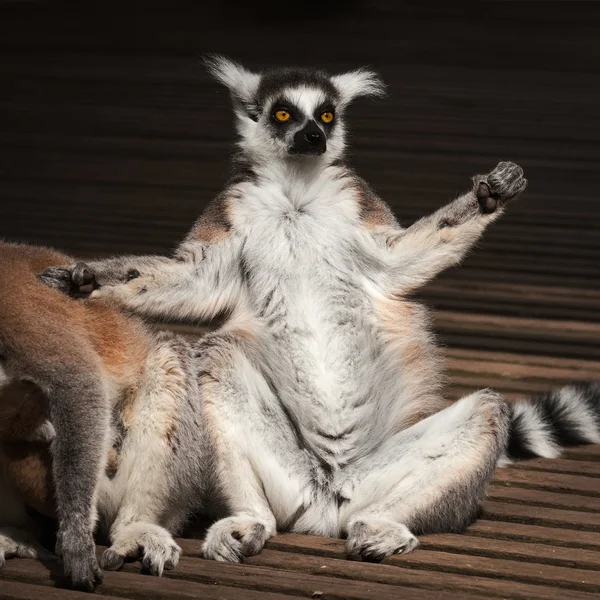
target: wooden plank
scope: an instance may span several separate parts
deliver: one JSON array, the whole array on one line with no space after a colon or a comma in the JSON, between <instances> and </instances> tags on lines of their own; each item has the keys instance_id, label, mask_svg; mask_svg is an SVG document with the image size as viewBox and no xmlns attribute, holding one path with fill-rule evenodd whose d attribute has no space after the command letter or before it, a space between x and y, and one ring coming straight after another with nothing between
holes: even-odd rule
<instances>
[{"instance_id":1,"label":"wooden plank","mask_svg":"<svg viewBox=\"0 0 600 600\"><path fill-rule=\"evenodd\" d=\"M596 478L574 475L570 475L547 472L543 472L520 469L509 469L503 468L496 471L495 479L500 482L507 483L524 487L540 489L545 489L552 491L574 493L596 497L600 496L600 487Z\"/></svg>"},{"instance_id":2,"label":"wooden plank","mask_svg":"<svg viewBox=\"0 0 600 600\"><path fill-rule=\"evenodd\" d=\"M435 318L436 324L447 327L451 326L459 329L468 327L469 331L485 331L491 329L499 329L511 331L526 331L528 336L539 336L545 339L562 339L568 336L572 340L588 340L596 343L600 337L600 324L574 321L562 321L558 322L545 319L537 319L510 317L499 315L471 314L456 313L449 311L435 311Z\"/></svg>"},{"instance_id":3,"label":"wooden plank","mask_svg":"<svg viewBox=\"0 0 600 600\"><path fill-rule=\"evenodd\" d=\"M542 506L580 511L600 512L600 497L583 496L575 494L564 494L536 489L529 489L518 487L514 487L508 484L494 483L488 489L488 498L495 501L525 504L532 506Z\"/></svg>"},{"instance_id":4,"label":"wooden plank","mask_svg":"<svg viewBox=\"0 0 600 600\"><path fill-rule=\"evenodd\" d=\"M427 535L420 538L420 548L427 550L441 550L458 554L476 555L491 558L498 558L582 569L600 570L600 552L578 548L569 548L539 543L531 543L454 534L443 534L439 535Z\"/></svg>"},{"instance_id":5,"label":"wooden plank","mask_svg":"<svg viewBox=\"0 0 600 600\"><path fill-rule=\"evenodd\" d=\"M552 382L547 381L520 379L515 380L503 377L479 375L473 375L469 373L450 371L452 384L461 387L473 389L480 389L488 387L493 387L502 391L511 391L519 397L525 397L541 393L565 383L565 381L559 379Z\"/></svg>"},{"instance_id":6,"label":"wooden plank","mask_svg":"<svg viewBox=\"0 0 600 600\"><path fill-rule=\"evenodd\" d=\"M111 595L135 599L178 600L204 598L208 600L240 600L240 587L230 587L209 577L205 578L209 583L163 577L157 578L139 574L139 566L130 564L128 570L136 570L138 573L104 571L104 583L96 589L102 596ZM64 580L60 566L52 570L37 561L22 559L14 559L6 562L2 584L9 582L30 584L34 583L45 587L49 592L58 579L59 583ZM253 590L249 579L248 588L243 591L243 597L249 600L289 600L290 596L275 590L271 592L263 589L259 591ZM243 585L243 576L237 581Z\"/></svg>"},{"instance_id":7,"label":"wooden plank","mask_svg":"<svg viewBox=\"0 0 600 600\"><path fill-rule=\"evenodd\" d=\"M517 540L532 543L542 543L573 548L578 548L594 550L600 550L600 537L597 532L585 531L501 521L493 521L481 519L469 527L465 534L483 537L490 537L500 540Z\"/></svg>"},{"instance_id":8,"label":"wooden plank","mask_svg":"<svg viewBox=\"0 0 600 600\"><path fill-rule=\"evenodd\" d=\"M564 452L565 457L574 460L591 460L600 461L600 444L595 445L583 446L568 449Z\"/></svg>"},{"instance_id":9,"label":"wooden plank","mask_svg":"<svg viewBox=\"0 0 600 600\"><path fill-rule=\"evenodd\" d=\"M600 532L600 514L552 508L541 508L509 503L486 501L484 505L483 518L488 519L517 522L530 524L543 525Z\"/></svg>"},{"instance_id":10,"label":"wooden plank","mask_svg":"<svg viewBox=\"0 0 600 600\"><path fill-rule=\"evenodd\" d=\"M571 474L599 478L600 476L600 464L591 461L585 462L568 459L559 458L557 459L534 459L515 462L510 468L520 470L548 471L549 472ZM600 481L596 483L600 492Z\"/></svg>"},{"instance_id":11,"label":"wooden plank","mask_svg":"<svg viewBox=\"0 0 600 600\"><path fill-rule=\"evenodd\" d=\"M521 384L523 380L530 382L538 382L547 389L551 389L554 381L563 381L568 382L576 380L584 381L593 379L598 376L596 371L590 370L554 367L546 367L494 362L479 360L459 360L449 357L446 361L447 370L456 374L462 373L506 380L514 380Z\"/></svg>"},{"instance_id":12,"label":"wooden plank","mask_svg":"<svg viewBox=\"0 0 600 600\"><path fill-rule=\"evenodd\" d=\"M90 600L90 593L82 592L61 588L52 588L42 585L35 585L0 579L0 600ZM103 600L117 600L118 596L113 596L102 594Z\"/></svg>"},{"instance_id":13,"label":"wooden plank","mask_svg":"<svg viewBox=\"0 0 600 600\"><path fill-rule=\"evenodd\" d=\"M585 569L574 569L563 567L495 558L491 559L477 556L465 556L457 557L454 553L446 552L429 552L424 550L420 552L414 552L405 556L395 556L388 559L391 564L408 564L413 567L437 571L459 573L474 576L481 576L535 583L543 585L550 581L556 586L591 592L600 592L600 571Z\"/></svg>"}]
</instances>

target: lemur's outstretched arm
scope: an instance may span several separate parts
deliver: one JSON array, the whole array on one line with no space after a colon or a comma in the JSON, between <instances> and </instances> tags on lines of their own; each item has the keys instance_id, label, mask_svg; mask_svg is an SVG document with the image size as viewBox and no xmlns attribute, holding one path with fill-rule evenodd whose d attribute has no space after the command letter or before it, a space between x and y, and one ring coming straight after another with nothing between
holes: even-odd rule
<instances>
[{"instance_id":1,"label":"lemur's outstretched arm","mask_svg":"<svg viewBox=\"0 0 600 600\"><path fill-rule=\"evenodd\" d=\"M390 245L391 262L388 274L389 279L388 284L394 292L402 294L410 292L426 283L443 270L459 263L470 249L477 241L487 226L502 214L507 201L517 197L526 188L527 182L520 167L514 163L502 162L489 174L475 176L473 189L429 216L422 218L392 239Z\"/></svg>"},{"instance_id":2,"label":"lemur's outstretched arm","mask_svg":"<svg viewBox=\"0 0 600 600\"><path fill-rule=\"evenodd\" d=\"M122 306L139 314L152 317L184 319L188 318L206 320L216 316L233 305L238 294L241 280L236 253L235 239L229 239L209 244L188 240L183 243L172 258L157 256L127 256L46 269L40 276L41 280L50 286L77 297L105 298L114 300Z\"/></svg>"}]
</instances>

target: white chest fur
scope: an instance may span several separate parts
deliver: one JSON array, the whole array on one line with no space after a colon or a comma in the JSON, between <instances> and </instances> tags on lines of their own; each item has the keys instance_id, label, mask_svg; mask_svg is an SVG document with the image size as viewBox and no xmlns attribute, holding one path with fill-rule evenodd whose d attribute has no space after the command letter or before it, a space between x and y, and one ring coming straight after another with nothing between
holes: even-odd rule
<instances>
[{"instance_id":1,"label":"white chest fur","mask_svg":"<svg viewBox=\"0 0 600 600\"><path fill-rule=\"evenodd\" d=\"M364 437L367 433L372 392L377 333L372 316L372 299L362 266L365 254L369 252L359 226L359 207L349 181L329 172L312 180L279 178L269 178L256 184L245 184L242 196L235 208L235 229L245 232L242 256L248 276L247 289L252 309L261 320L264 335L263 360L272 364L280 399L295 416L307 437L324 435L339 457L356 446L356 439L343 433L351 430L355 436Z\"/></svg>"}]
</instances>

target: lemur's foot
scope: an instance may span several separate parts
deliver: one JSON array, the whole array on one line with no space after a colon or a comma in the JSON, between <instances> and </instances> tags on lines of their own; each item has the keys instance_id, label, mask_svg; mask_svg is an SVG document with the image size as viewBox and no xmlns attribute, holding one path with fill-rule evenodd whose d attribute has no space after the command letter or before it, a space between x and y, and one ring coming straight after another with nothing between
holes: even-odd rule
<instances>
[{"instance_id":1,"label":"lemur's foot","mask_svg":"<svg viewBox=\"0 0 600 600\"><path fill-rule=\"evenodd\" d=\"M510 200L514 199L525 190L527 183L521 167L511 162L502 162L497 165L493 171L486 175L477 175L473 177L474 189L482 212L486 214L492 213L505 203Z\"/></svg>"},{"instance_id":2,"label":"lemur's foot","mask_svg":"<svg viewBox=\"0 0 600 600\"><path fill-rule=\"evenodd\" d=\"M168 531L160 526L149 523L134 522L120 530L113 540L112 546L105 551L102 557L102 566L107 570L117 570L122 566L126 558L136 558L141 557L144 569L154 575L161 576L164 570L174 569L178 564L181 552L181 548L177 545Z\"/></svg>"},{"instance_id":3,"label":"lemur's foot","mask_svg":"<svg viewBox=\"0 0 600 600\"><path fill-rule=\"evenodd\" d=\"M86 263L80 262L72 267L50 267L43 271L38 277L43 283L68 295L75 297L86 297L99 287L96 277L91 268Z\"/></svg>"},{"instance_id":4,"label":"lemur's foot","mask_svg":"<svg viewBox=\"0 0 600 600\"><path fill-rule=\"evenodd\" d=\"M379 562L388 556L395 554L409 553L417 547L419 542L405 525L386 519L363 518L355 520L348 525L347 547L348 557L353 560L360 560L370 562Z\"/></svg>"},{"instance_id":5,"label":"lemur's foot","mask_svg":"<svg viewBox=\"0 0 600 600\"><path fill-rule=\"evenodd\" d=\"M25 558L49 560L58 560L58 557L52 554L44 548L32 533L24 529L20 529L15 527L4 526L0 528L0 570L2 570L5 564L5 560L11 558Z\"/></svg>"},{"instance_id":6,"label":"lemur's foot","mask_svg":"<svg viewBox=\"0 0 600 600\"><path fill-rule=\"evenodd\" d=\"M266 523L249 516L234 516L219 520L209 528L204 543L202 552L205 558L225 562L241 563L245 556L251 556L257 554L272 535Z\"/></svg>"}]
</instances>

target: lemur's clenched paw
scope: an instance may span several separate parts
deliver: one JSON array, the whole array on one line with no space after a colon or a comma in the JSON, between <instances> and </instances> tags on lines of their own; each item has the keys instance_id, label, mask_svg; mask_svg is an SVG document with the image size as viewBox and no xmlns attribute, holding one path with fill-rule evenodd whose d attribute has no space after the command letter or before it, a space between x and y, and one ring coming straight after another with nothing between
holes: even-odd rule
<instances>
[{"instance_id":1,"label":"lemur's clenched paw","mask_svg":"<svg viewBox=\"0 0 600 600\"><path fill-rule=\"evenodd\" d=\"M151 523L136 522L122 528L114 537L112 546L103 553L102 560L102 566L107 570L117 570L122 566L126 558L137 558L141 556L144 569L152 575L161 576L164 570L175 569L180 559L181 549L167 530Z\"/></svg>"},{"instance_id":2,"label":"lemur's clenched paw","mask_svg":"<svg viewBox=\"0 0 600 600\"><path fill-rule=\"evenodd\" d=\"M473 178L474 186L474 190L482 212L486 214L492 213L506 202L515 198L524 191L527 185L527 181L524 177L522 168L514 163L510 162L500 162L493 171L486 175L477 175Z\"/></svg>"},{"instance_id":3,"label":"lemur's clenched paw","mask_svg":"<svg viewBox=\"0 0 600 600\"><path fill-rule=\"evenodd\" d=\"M222 519L213 524L208 530L203 547L202 553L205 558L225 562L241 563L245 556L251 556L257 554L271 536L268 526L259 520L248 516L236 516Z\"/></svg>"},{"instance_id":4,"label":"lemur's clenched paw","mask_svg":"<svg viewBox=\"0 0 600 600\"><path fill-rule=\"evenodd\" d=\"M85 263L81 262L72 267L51 267L46 269L38 276L41 281L47 285L64 293L74 297L87 297L92 292L99 287L99 285L93 272Z\"/></svg>"},{"instance_id":5,"label":"lemur's clenched paw","mask_svg":"<svg viewBox=\"0 0 600 600\"><path fill-rule=\"evenodd\" d=\"M373 562L379 562L390 555L412 552L418 545L418 540L405 525L386 519L369 519L357 519L348 525L347 548L349 559Z\"/></svg>"}]
</instances>

